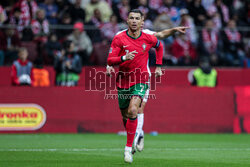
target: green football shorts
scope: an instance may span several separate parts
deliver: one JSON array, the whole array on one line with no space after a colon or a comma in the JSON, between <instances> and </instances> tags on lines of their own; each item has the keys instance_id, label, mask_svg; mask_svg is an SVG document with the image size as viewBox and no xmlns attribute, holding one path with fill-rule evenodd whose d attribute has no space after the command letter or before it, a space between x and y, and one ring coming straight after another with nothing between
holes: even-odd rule
<instances>
[{"instance_id":1,"label":"green football shorts","mask_svg":"<svg viewBox=\"0 0 250 167\"><path fill-rule=\"evenodd\" d=\"M124 89L118 88L118 97L119 107L120 109L124 109L128 108L130 101L130 100L132 97L133 96L137 96L141 97L142 100L146 92L146 90L150 87L146 84L142 83L137 83L139 84L136 84L132 86L128 89Z\"/></svg>"}]
</instances>

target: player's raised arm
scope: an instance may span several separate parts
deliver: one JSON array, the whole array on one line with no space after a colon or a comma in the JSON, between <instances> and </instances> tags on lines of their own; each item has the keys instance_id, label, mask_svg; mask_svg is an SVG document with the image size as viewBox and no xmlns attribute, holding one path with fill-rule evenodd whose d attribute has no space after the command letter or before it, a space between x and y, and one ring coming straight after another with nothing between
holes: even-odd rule
<instances>
[{"instance_id":1,"label":"player's raised arm","mask_svg":"<svg viewBox=\"0 0 250 167\"><path fill-rule=\"evenodd\" d=\"M158 32L157 32L153 35L155 36L159 39L163 39L168 37L174 34L175 32L186 33L186 29L189 29L189 27L176 27L174 28L168 29Z\"/></svg>"}]
</instances>

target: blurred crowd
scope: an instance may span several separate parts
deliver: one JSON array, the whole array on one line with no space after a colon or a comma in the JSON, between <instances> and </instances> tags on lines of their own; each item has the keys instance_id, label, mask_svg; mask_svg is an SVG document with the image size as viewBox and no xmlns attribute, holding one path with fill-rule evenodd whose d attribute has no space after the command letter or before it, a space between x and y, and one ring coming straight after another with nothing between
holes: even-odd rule
<instances>
[{"instance_id":1,"label":"blurred crowd","mask_svg":"<svg viewBox=\"0 0 250 167\"><path fill-rule=\"evenodd\" d=\"M11 65L18 56L18 49L26 46L30 59L33 63L38 62L41 64L54 65L55 69L58 73L67 67L72 67L68 60L80 61L74 65L78 66L76 70L79 74L79 67L83 65L104 65L110 43L117 32L126 28L126 22L128 11L135 8L140 9L144 14L144 28L152 30L157 32L166 29L178 26L186 26L190 27L186 34L177 34L162 41L165 47L164 60L165 65L191 66L198 65L199 57L204 56L208 58L212 66L237 66L239 67L250 66L250 57L249 53L250 47L250 30L249 26L250 18L250 0L9 0L0 2L0 65ZM150 64L154 66L154 52L150 52ZM65 61L63 65L61 61Z\"/></svg>"}]
</instances>

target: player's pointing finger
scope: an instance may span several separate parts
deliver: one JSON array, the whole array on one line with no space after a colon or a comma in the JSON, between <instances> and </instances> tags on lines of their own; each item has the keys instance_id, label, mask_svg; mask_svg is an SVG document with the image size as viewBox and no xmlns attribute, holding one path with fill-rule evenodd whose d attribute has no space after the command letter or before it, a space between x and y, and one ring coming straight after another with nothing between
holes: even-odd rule
<instances>
[{"instance_id":1,"label":"player's pointing finger","mask_svg":"<svg viewBox=\"0 0 250 167\"><path fill-rule=\"evenodd\" d=\"M190 29L190 27L181 27L184 29Z\"/></svg>"}]
</instances>

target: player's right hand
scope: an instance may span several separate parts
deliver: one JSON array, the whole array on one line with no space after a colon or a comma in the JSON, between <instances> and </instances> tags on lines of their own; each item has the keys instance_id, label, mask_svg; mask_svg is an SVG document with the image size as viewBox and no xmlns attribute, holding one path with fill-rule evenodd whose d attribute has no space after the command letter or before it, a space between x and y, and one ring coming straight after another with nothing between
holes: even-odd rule
<instances>
[{"instance_id":1,"label":"player's right hand","mask_svg":"<svg viewBox=\"0 0 250 167\"><path fill-rule=\"evenodd\" d=\"M135 50L131 52L130 52L125 55L125 59L128 60L133 60L135 56L135 54L139 53Z\"/></svg>"},{"instance_id":2,"label":"player's right hand","mask_svg":"<svg viewBox=\"0 0 250 167\"><path fill-rule=\"evenodd\" d=\"M112 74L110 73L115 72L114 68L111 66L107 66L106 69L106 75L112 77Z\"/></svg>"}]
</instances>

